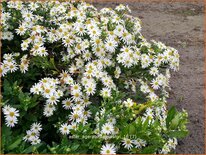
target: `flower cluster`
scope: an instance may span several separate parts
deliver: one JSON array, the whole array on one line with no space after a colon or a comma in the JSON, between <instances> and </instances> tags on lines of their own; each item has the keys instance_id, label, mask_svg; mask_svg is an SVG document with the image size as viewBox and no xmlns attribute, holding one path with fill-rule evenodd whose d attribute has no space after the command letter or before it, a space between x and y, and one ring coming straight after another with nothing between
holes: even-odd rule
<instances>
[{"instance_id":1,"label":"flower cluster","mask_svg":"<svg viewBox=\"0 0 206 155\"><path fill-rule=\"evenodd\" d=\"M177 70L179 65L179 56L177 50L171 47L167 47L163 43L154 41L150 43L140 34L141 27L139 18L132 18L124 14L125 12L129 11L128 7L118 6L115 10L103 9L98 13L94 7L86 3L82 3L76 8L70 3L49 2L44 3L46 11L49 11L51 18L45 19L49 23L58 26L56 29L52 27L46 27L37 23L42 22L43 17L33 13L40 7L40 3L34 3L35 7L25 4L18 2L8 2L8 8L20 10L23 19L16 30L15 30L17 35L28 37L27 39L23 40L21 47L22 51L29 51L30 54L36 56L47 56L49 52L45 45L47 42L52 43L59 41L61 41L63 46L67 49L67 53L62 51L62 60L67 62L74 58L74 61L69 68L69 73L74 74L78 70L83 71L82 81L85 83L83 85L88 95L94 95L96 90L96 81L101 80L106 88L102 88L101 95L105 97L110 97L111 88L114 90L115 86L110 75L105 71L106 68L115 66L117 68L114 72L116 78L120 78L121 74L121 70L125 67L130 68L135 66L139 66L144 69L148 69L148 73L152 76L151 80L145 81L148 86L147 93L149 93L147 97L154 101L157 97L153 90L168 87L169 77L160 72L162 66L168 65L172 70ZM10 12L4 16L3 28L7 30L7 23L11 17ZM28 60L24 61L20 66L22 72L25 72L28 68ZM16 70L15 64L12 72ZM143 76L138 78L143 81ZM91 80L86 80L89 76ZM66 22L70 20L75 22ZM57 15L53 13L57 11ZM122 16L126 16L123 18L119 18ZM123 68L119 67L123 64ZM87 15L89 12L90 16Z\"/></svg>"},{"instance_id":2,"label":"flower cluster","mask_svg":"<svg viewBox=\"0 0 206 155\"><path fill-rule=\"evenodd\" d=\"M56 105L59 100L60 97L63 96L63 91L59 89L58 88L58 84L60 83L58 79L50 78L45 78L41 80L40 81L40 82L34 85L30 90L31 93L36 94L41 94L45 99L46 97L46 103L44 109L44 115L48 117L52 115L54 114L52 113L56 110L54 105Z\"/></svg>"},{"instance_id":3,"label":"flower cluster","mask_svg":"<svg viewBox=\"0 0 206 155\"><path fill-rule=\"evenodd\" d=\"M165 142L165 144L160 152L162 154L168 154L171 150L176 148L177 143L177 139L175 138L171 139L170 138L166 144Z\"/></svg>"},{"instance_id":4,"label":"flower cluster","mask_svg":"<svg viewBox=\"0 0 206 155\"><path fill-rule=\"evenodd\" d=\"M7 29L9 29L9 25L7 23L8 21L11 17L11 13L7 12L3 12L1 18L2 25L4 25L4 30L1 37L2 37L2 40L9 40L9 41L13 39L14 36L12 32Z\"/></svg>"},{"instance_id":5,"label":"flower cluster","mask_svg":"<svg viewBox=\"0 0 206 155\"><path fill-rule=\"evenodd\" d=\"M28 55L25 55L21 57L21 61L19 65L17 63L15 59L15 57L18 57L19 55L19 53L14 53L9 54L4 54L3 57L3 61L4 62L0 63L0 75L4 76L8 73L12 73L18 70L19 68L21 72L24 73L27 71L28 71L29 64Z\"/></svg>"},{"instance_id":6,"label":"flower cluster","mask_svg":"<svg viewBox=\"0 0 206 155\"><path fill-rule=\"evenodd\" d=\"M31 126L30 130L27 130L26 132L26 136L23 138L24 140L29 142L33 145L39 144L41 141L39 138L40 134L40 132L42 129L42 125L39 123L33 123Z\"/></svg>"},{"instance_id":7,"label":"flower cluster","mask_svg":"<svg viewBox=\"0 0 206 155\"><path fill-rule=\"evenodd\" d=\"M81 145L88 145L92 153L111 154L124 152L131 153L140 153L143 149L152 145L157 145L156 142L150 142L150 136L160 136L158 149L150 151L149 153L160 152L165 153L175 148L175 141L171 140L166 136L162 136L165 130L170 129L167 125L167 118L166 99L169 95L168 91L170 75L170 70L177 71L179 68L179 55L177 50L162 43L153 40L149 42L141 35L141 22L139 18L128 15L131 11L128 6L120 5L113 10L109 8L105 8L98 10L93 6L85 2L78 2L72 1L62 2L56 1L34 2L10 1L4 3L2 11L2 25L3 35L2 39L5 44L9 42L14 43L18 47L5 47L5 53L3 53L3 61L0 67L0 74L5 77L14 75L14 79L11 83L21 78L27 79L18 83L19 85L24 84L21 92L31 90L25 94L17 95L19 102L11 102L22 108L22 118L27 117L29 112L35 112L35 117L31 120L41 121L42 125L37 123L33 123L30 130L26 131L25 141L29 142L33 145L41 143L40 137L40 131L44 129L44 124L48 124L47 129L51 127L51 132L56 135L51 138L54 145L59 144L59 140L62 139L61 144L73 149L77 148L79 144L75 146L63 138L73 135L83 134L100 137L97 139L91 139L91 142L85 142ZM6 124L13 127L17 122L18 111L5 104L3 111L6 116ZM52 153L56 153L62 151L68 154L68 148L66 151L55 146ZM130 134L136 134L135 138L124 137ZM18 53L13 53L13 49L22 51ZM53 133L56 128L57 134ZM94 153L90 144L93 145ZM20 75L16 77L13 73ZM159 150L162 145L162 151ZM152 137L151 141L156 138ZM16 72L19 68L20 72ZM45 136L49 135L49 131ZM157 133L153 135L152 132ZM43 109L42 113L39 112Z\"/></svg>"},{"instance_id":8,"label":"flower cluster","mask_svg":"<svg viewBox=\"0 0 206 155\"><path fill-rule=\"evenodd\" d=\"M24 55L23 57L22 55L20 66L20 70L22 73L26 73L26 71L28 71L29 64L28 55Z\"/></svg>"},{"instance_id":9,"label":"flower cluster","mask_svg":"<svg viewBox=\"0 0 206 155\"><path fill-rule=\"evenodd\" d=\"M136 103L131 100L133 99L128 98L127 100L123 102L124 105L129 108L136 104Z\"/></svg>"},{"instance_id":10,"label":"flower cluster","mask_svg":"<svg viewBox=\"0 0 206 155\"><path fill-rule=\"evenodd\" d=\"M0 72L2 76L3 76L9 72L11 73L16 71L18 68L18 66L14 58L16 55L18 55L18 54L14 55L16 54L4 54L3 57L3 61L0 65Z\"/></svg>"},{"instance_id":11,"label":"flower cluster","mask_svg":"<svg viewBox=\"0 0 206 155\"><path fill-rule=\"evenodd\" d=\"M143 140L139 138L134 140L132 140L128 138L124 138L122 142L124 144L122 144L125 148L130 150L131 148L136 147L134 148L139 148L139 149L145 146L146 146L146 142Z\"/></svg>"},{"instance_id":12,"label":"flower cluster","mask_svg":"<svg viewBox=\"0 0 206 155\"><path fill-rule=\"evenodd\" d=\"M17 124L18 120L17 117L19 117L19 111L12 107L8 105L6 105L5 107L4 105L3 111L5 118L7 127L8 126L9 127L13 127Z\"/></svg>"}]
</instances>

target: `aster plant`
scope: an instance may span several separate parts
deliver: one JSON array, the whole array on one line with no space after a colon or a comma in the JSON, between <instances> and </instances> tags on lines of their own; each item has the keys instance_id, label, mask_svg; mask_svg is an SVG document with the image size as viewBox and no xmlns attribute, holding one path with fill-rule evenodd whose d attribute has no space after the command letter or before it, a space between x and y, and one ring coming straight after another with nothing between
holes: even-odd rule
<instances>
[{"instance_id":1,"label":"aster plant","mask_svg":"<svg viewBox=\"0 0 206 155\"><path fill-rule=\"evenodd\" d=\"M141 35L141 22L139 18L130 15L131 11L128 6L120 5L114 9L104 8L99 11L93 6L85 2L75 1L60 2L56 1L35 2L5 1L2 4L2 22L1 26L2 32L2 60L0 66L0 71L2 79L2 124L2 153L80 153L111 154L122 153L126 154L133 153L137 154L144 153L158 153L165 154L174 152L179 138L185 137L188 132L186 128L187 120L187 111L178 112L175 108L167 109L167 101L169 88L170 71L177 71L179 67L179 55L177 50L162 43L153 40L149 42Z\"/></svg>"}]
</instances>

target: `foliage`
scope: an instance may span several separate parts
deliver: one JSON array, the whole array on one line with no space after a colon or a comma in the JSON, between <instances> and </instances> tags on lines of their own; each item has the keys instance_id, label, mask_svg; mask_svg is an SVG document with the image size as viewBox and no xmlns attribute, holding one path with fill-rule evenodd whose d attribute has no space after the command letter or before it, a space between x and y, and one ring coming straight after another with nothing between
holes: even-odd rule
<instances>
[{"instance_id":1,"label":"foliage","mask_svg":"<svg viewBox=\"0 0 206 155\"><path fill-rule=\"evenodd\" d=\"M2 6L2 55L3 59L0 66L0 71L2 78L2 113L3 117L2 132L2 153L14 154L19 153L47 153L70 154L77 153L100 154L129 153L140 154L159 153L166 154L175 150L178 138L183 138L189 133L186 127L187 121L187 111L179 112L173 107L167 111L167 102L170 74L171 70L177 71L179 67L179 55L177 50L162 43L154 41L149 42L141 35L141 21L137 18L129 15L130 10L127 6L119 5L113 10L105 7L99 11L93 6L84 2L60 2L56 1L40 2L3 1Z\"/></svg>"}]
</instances>

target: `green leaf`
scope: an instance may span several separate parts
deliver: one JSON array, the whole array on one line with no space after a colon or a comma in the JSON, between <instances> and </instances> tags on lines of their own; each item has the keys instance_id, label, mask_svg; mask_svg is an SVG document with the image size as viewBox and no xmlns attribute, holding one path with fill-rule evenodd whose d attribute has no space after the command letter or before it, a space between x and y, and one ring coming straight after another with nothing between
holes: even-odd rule
<instances>
[{"instance_id":1,"label":"green leaf","mask_svg":"<svg viewBox=\"0 0 206 155\"><path fill-rule=\"evenodd\" d=\"M148 116L147 118L144 122L142 128L142 130L146 130L147 129L149 124L149 120L150 118Z\"/></svg>"},{"instance_id":2,"label":"green leaf","mask_svg":"<svg viewBox=\"0 0 206 155\"><path fill-rule=\"evenodd\" d=\"M37 149L38 148L43 144L41 143L38 144L34 146L32 145L25 149L22 153L29 154L27 153L32 153L32 152L34 149L35 147Z\"/></svg>"},{"instance_id":3,"label":"green leaf","mask_svg":"<svg viewBox=\"0 0 206 155\"><path fill-rule=\"evenodd\" d=\"M13 150L13 149L17 148L22 141L22 137L19 137L15 142L10 145L9 145L7 149L9 150Z\"/></svg>"},{"instance_id":4,"label":"green leaf","mask_svg":"<svg viewBox=\"0 0 206 155\"><path fill-rule=\"evenodd\" d=\"M131 135L132 135L136 133L136 129L134 125L132 124L131 123L128 127L128 134Z\"/></svg>"},{"instance_id":5,"label":"green leaf","mask_svg":"<svg viewBox=\"0 0 206 155\"><path fill-rule=\"evenodd\" d=\"M39 97L38 95L33 95L31 99L31 103L29 104L29 108L32 108L36 106L39 102L37 101Z\"/></svg>"},{"instance_id":6,"label":"green leaf","mask_svg":"<svg viewBox=\"0 0 206 155\"><path fill-rule=\"evenodd\" d=\"M152 154L156 152L158 146L154 145L150 146L149 146L145 148L141 151L141 154Z\"/></svg>"},{"instance_id":7,"label":"green leaf","mask_svg":"<svg viewBox=\"0 0 206 155\"><path fill-rule=\"evenodd\" d=\"M175 116L175 115L177 112L175 108L176 107L172 107L168 112L166 120L166 125L168 128L171 121Z\"/></svg>"},{"instance_id":8,"label":"green leaf","mask_svg":"<svg viewBox=\"0 0 206 155\"><path fill-rule=\"evenodd\" d=\"M18 96L19 102L20 100L21 108L23 108L26 112L27 110L28 109L31 102L31 98L28 93L26 93L20 92Z\"/></svg>"},{"instance_id":9,"label":"green leaf","mask_svg":"<svg viewBox=\"0 0 206 155\"><path fill-rule=\"evenodd\" d=\"M74 143L74 144L71 148L72 151L76 151L78 149L80 145L78 143Z\"/></svg>"},{"instance_id":10,"label":"green leaf","mask_svg":"<svg viewBox=\"0 0 206 155\"><path fill-rule=\"evenodd\" d=\"M5 125L3 125L2 130L2 136L9 137L11 134L12 133L10 128Z\"/></svg>"},{"instance_id":11,"label":"green leaf","mask_svg":"<svg viewBox=\"0 0 206 155\"><path fill-rule=\"evenodd\" d=\"M12 88L8 80L6 79L4 79L3 84L3 89L4 89L3 93L4 95L8 95L12 92Z\"/></svg>"},{"instance_id":12,"label":"green leaf","mask_svg":"<svg viewBox=\"0 0 206 155\"><path fill-rule=\"evenodd\" d=\"M189 132L187 131L170 131L168 134L169 137L174 138L172 137L179 138L183 138L187 136Z\"/></svg>"},{"instance_id":13,"label":"green leaf","mask_svg":"<svg viewBox=\"0 0 206 155\"><path fill-rule=\"evenodd\" d=\"M181 113L177 113L179 114L176 114L174 118L172 120L170 124L170 128L172 129L176 129L178 126L182 118L181 117Z\"/></svg>"},{"instance_id":14,"label":"green leaf","mask_svg":"<svg viewBox=\"0 0 206 155\"><path fill-rule=\"evenodd\" d=\"M37 115L36 115L33 113L27 113L26 112L25 117L28 121L36 122L37 120Z\"/></svg>"},{"instance_id":15,"label":"green leaf","mask_svg":"<svg viewBox=\"0 0 206 155\"><path fill-rule=\"evenodd\" d=\"M10 128L3 124L2 129L2 140L1 138L2 146L2 150L7 147L11 140L12 139L8 139L8 137L10 137L12 133Z\"/></svg>"},{"instance_id":16,"label":"green leaf","mask_svg":"<svg viewBox=\"0 0 206 155\"><path fill-rule=\"evenodd\" d=\"M68 144L68 140L67 136L63 136L61 143L63 146L67 146Z\"/></svg>"}]
</instances>

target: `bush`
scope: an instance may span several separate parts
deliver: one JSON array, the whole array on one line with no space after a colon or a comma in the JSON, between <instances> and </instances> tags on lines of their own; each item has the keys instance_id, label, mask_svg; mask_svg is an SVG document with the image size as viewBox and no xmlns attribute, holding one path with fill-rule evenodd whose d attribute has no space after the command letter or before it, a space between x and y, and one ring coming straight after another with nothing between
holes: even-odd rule
<instances>
[{"instance_id":1,"label":"bush","mask_svg":"<svg viewBox=\"0 0 206 155\"><path fill-rule=\"evenodd\" d=\"M99 11L91 5L84 2L61 2L55 1L39 2L3 1L2 18L2 60L0 69L3 87L2 97L2 114L4 115L2 129L2 153L93 153L97 154L132 153L171 153L177 145L177 138L184 138L188 132L186 128L187 118L186 111L178 112L174 107L167 111L167 102L169 86L170 71L179 69L179 55L177 50L162 43L154 41L149 42L141 35L141 21L137 18L129 15L130 10L127 6L119 5L113 10L105 7Z\"/></svg>"}]
</instances>

